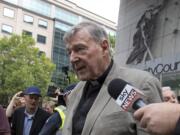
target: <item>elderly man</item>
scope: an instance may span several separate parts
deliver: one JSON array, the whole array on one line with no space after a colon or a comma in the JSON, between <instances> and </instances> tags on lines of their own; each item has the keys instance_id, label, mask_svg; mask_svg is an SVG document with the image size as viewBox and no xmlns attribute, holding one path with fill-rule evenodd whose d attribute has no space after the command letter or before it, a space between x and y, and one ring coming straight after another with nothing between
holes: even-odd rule
<instances>
[{"instance_id":1,"label":"elderly man","mask_svg":"<svg viewBox=\"0 0 180 135\"><path fill-rule=\"evenodd\" d=\"M34 86L31 86L24 91L25 107L21 107L14 111L12 118L12 135L38 135L40 131L47 119L50 115L50 114L38 107L39 105L39 100L41 96L39 88Z\"/></svg>"},{"instance_id":2,"label":"elderly man","mask_svg":"<svg viewBox=\"0 0 180 135\"><path fill-rule=\"evenodd\" d=\"M160 102L161 98L160 94L161 90L160 85L158 80L146 72L133 69L124 68L119 66L112 59L110 52L110 47L107 33L105 31L102 27L90 22L83 22L73 27L70 31L65 34L64 39L66 46L70 59L72 66L78 77L81 81L77 85L73 92L70 94L68 102L67 113L64 127L63 132L64 135L108 135L147 135L148 133L138 126L134 120L132 114L121 110L119 106L113 100L108 93L107 88L111 80L117 78L121 78L125 80L141 90L142 90L147 97L147 102L151 103L154 102Z\"/></svg>"},{"instance_id":3,"label":"elderly man","mask_svg":"<svg viewBox=\"0 0 180 135\"><path fill-rule=\"evenodd\" d=\"M167 86L166 87L162 87L163 101L166 102L174 103L178 103L177 97L176 96L173 90L171 90L171 87Z\"/></svg>"}]
</instances>

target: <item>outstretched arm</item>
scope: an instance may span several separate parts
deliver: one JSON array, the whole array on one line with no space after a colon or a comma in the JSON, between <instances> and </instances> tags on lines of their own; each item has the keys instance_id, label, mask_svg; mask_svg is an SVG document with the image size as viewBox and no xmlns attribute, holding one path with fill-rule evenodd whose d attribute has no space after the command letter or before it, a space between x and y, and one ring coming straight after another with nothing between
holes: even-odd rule
<instances>
[{"instance_id":1,"label":"outstretched arm","mask_svg":"<svg viewBox=\"0 0 180 135\"><path fill-rule=\"evenodd\" d=\"M169 135L175 132L175 129L178 121L180 117L180 106L179 104L167 103L153 103L155 104L150 104L137 110L134 114L134 118L140 122L140 126L146 129L150 133L158 135ZM180 127L179 128L180 130Z\"/></svg>"}]
</instances>

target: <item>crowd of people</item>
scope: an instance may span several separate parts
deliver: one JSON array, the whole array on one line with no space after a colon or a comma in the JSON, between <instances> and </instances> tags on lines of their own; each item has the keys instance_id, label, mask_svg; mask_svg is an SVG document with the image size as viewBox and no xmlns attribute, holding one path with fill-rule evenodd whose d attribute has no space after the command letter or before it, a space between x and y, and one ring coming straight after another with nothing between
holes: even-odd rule
<instances>
[{"instance_id":1,"label":"crowd of people","mask_svg":"<svg viewBox=\"0 0 180 135\"><path fill-rule=\"evenodd\" d=\"M174 135L180 135L180 106L174 93L170 87L161 87L159 80L147 72L118 65L111 55L110 50L110 45L107 33L102 27L91 22L81 22L73 27L65 34L64 39L72 67L80 81L76 84L71 85L64 90L64 92L57 91L58 101L58 107L52 102L47 101L43 103L42 108L38 105L41 99L41 92L39 88L35 86L31 86L24 90L14 95L5 112L0 105L0 135L70 135L138 135ZM122 110L121 108L108 93L108 86L111 81L117 78L121 78L140 90L144 94L146 106L144 106L137 110L133 113ZM116 88L112 91L116 92Z\"/></svg>"},{"instance_id":2,"label":"crowd of people","mask_svg":"<svg viewBox=\"0 0 180 135\"><path fill-rule=\"evenodd\" d=\"M65 88L63 92L61 92L57 89L56 93L57 97L56 103L52 100L44 100L42 104L42 107L40 107L40 101L42 101L40 89L38 87L34 86L28 87L26 90L17 92L12 98L9 104L6 109L3 109L1 105L0 108L0 135L53 135L61 135L63 124L64 126L65 115L66 105L65 103L67 99L67 97L71 91L76 85L77 84L72 84Z\"/></svg>"}]
</instances>

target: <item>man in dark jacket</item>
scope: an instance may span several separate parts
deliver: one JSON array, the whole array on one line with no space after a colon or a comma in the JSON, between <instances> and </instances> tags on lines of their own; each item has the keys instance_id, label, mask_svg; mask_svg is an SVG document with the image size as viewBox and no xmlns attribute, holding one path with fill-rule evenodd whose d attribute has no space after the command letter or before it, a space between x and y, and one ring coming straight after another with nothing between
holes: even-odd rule
<instances>
[{"instance_id":1,"label":"man in dark jacket","mask_svg":"<svg viewBox=\"0 0 180 135\"><path fill-rule=\"evenodd\" d=\"M25 105L25 107L18 108L13 114L12 121L12 128L11 126L12 131L12 135L38 135L40 131L47 119L50 115L50 114L43 110L38 107L39 103L39 97L41 97L40 91L38 87L33 86L28 88L24 91Z\"/></svg>"}]
</instances>

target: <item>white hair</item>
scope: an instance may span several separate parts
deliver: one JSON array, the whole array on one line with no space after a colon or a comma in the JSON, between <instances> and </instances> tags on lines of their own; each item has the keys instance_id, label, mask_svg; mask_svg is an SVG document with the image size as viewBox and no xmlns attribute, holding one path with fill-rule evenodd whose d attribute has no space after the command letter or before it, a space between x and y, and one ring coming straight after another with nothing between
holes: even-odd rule
<instances>
[{"instance_id":1,"label":"white hair","mask_svg":"<svg viewBox=\"0 0 180 135\"><path fill-rule=\"evenodd\" d=\"M168 91L168 90L172 91L171 87L169 86L166 86L162 87L162 89L163 93L164 91Z\"/></svg>"}]
</instances>

